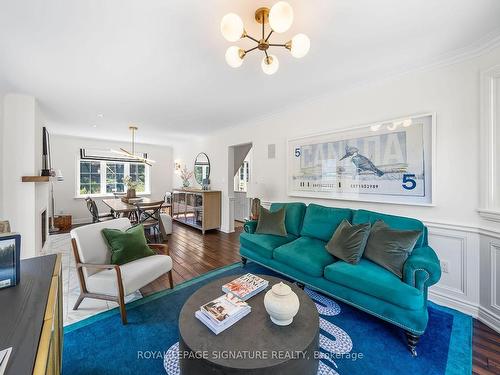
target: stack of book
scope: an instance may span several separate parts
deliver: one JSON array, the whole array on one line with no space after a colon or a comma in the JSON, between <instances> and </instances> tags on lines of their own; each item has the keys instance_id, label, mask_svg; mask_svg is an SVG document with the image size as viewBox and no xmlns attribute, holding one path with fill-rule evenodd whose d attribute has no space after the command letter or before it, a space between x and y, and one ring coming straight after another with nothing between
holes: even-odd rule
<instances>
[{"instance_id":1,"label":"stack of book","mask_svg":"<svg viewBox=\"0 0 500 375\"><path fill-rule=\"evenodd\" d=\"M226 294L201 306L200 310L196 311L195 316L217 335L221 332L228 328L245 316L251 311L251 307L245 302L230 294Z\"/></svg>"},{"instance_id":2,"label":"stack of book","mask_svg":"<svg viewBox=\"0 0 500 375\"><path fill-rule=\"evenodd\" d=\"M267 288L269 282L255 275L248 273L222 286L222 291L226 294L200 307L200 310L196 311L195 316L217 335L234 324L246 315L250 313L251 308L245 301Z\"/></svg>"},{"instance_id":3,"label":"stack of book","mask_svg":"<svg viewBox=\"0 0 500 375\"><path fill-rule=\"evenodd\" d=\"M245 301L267 288L269 283L268 281L250 273L244 275L222 286L222 291L226 293L230 293L242 300Z\"/></svg>"}]
</instances>

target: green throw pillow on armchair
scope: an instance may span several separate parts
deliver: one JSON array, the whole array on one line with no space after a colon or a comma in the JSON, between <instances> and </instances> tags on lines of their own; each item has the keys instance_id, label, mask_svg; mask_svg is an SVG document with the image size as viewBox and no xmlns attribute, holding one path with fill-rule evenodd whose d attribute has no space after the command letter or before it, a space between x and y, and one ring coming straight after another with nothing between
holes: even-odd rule
<instances>
[{"instance_id":1,"label":"green throw pillow on armchair","mask_svg":"<svg viewBox=\"0 0 500 375\"><path fill-rule=\"evenodd\" d=\"M377 220L372 226L363 256L364 257L385 268L396 275L401 279L404 264L411 253L422 232L417 230L394 230L390 228L381 220Z\"/></svg>"},{"instance_id":2,"label":"green throw pillow on armchair","mask_svg":"<svg viewBox=\"0 0 500 375\"><path fill-rule=\"evenodd\" d=\"M257 234L269 234L273 235L286 237L287 233L285 223L286 208L284 207L274 212L268 210L261 206L259 210L259 216L257 226L255 232Z\"/></svg>"},{"instance_id":3,"label":"green throw pillow on armchair","mask_svg":"<svg viewBox=\"0 0 500 375\"><path fill-rule=\"evenodd\" d=\"M155 252L147 245L147 241L144 232L144 228L142 224L140 225L134 226L124 231L117 229L103 229L102 233L106 240L111 253L111 263L114 264L120 265L155 254Z\"/></svg>"},{"instance_id":4,"label":"green throw pillow on armchair","mask_svg":"<svg viewBox=\"0 0 500 375\"><path fill-rule=\"evenodd\" d=\"M337 228L329 242L325 246L326 250L335 257L351 264L357 264L361 258L367 242L368 237L370 233L370 224L366 223L355 225L351 225L345 218Z\"/></svg>"}]
</instances>

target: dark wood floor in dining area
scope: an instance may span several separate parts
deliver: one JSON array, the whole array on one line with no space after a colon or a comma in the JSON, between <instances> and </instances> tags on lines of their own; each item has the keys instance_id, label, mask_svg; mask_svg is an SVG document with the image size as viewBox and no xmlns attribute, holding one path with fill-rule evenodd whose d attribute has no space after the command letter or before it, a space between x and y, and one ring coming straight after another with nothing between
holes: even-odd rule
<instances>
[{"instance_id":1,"label":"dark wood floor in dining area","mask_svg":"<svg viewBox=\"0 0 500 375\"><path fill-rule=\"evenodd\" d=\"M240 260L239 251L239 235L242 230L241 226L236 227L236 232L229 234L217 231L209 231L203 236L201 232L178 223L174 223L173 233L168 240L168 244L173 262L173 275L174 283L177 284L215 269L232 264ZM474 320L473 348L473 375L487 375L500 374L500 335L490 328L479 321ZM168 280L165 276L140 290L146 295L169 288Z\"/></svg>"}]
</instances>

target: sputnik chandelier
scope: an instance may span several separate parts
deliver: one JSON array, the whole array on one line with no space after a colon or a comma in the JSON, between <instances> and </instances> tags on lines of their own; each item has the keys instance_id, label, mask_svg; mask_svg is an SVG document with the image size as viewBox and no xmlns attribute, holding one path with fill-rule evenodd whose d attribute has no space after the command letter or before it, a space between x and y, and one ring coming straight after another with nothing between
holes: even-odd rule
<instances>
[{"instance_id":1,"label":"sputnik chandelier","mask_svg":"<svg viewBox=\"0 0 500 375\"><path fill-rule=\"evenodd\" d=\"M262 7L255 11L255 20L262 25L262 35L260 39L255 38L249 35L245 29L243 22L239 16L233 13L229 13L223 17L220 26L221 32L225 39L231 42L235 42L241 39L247 38L258 44L255 47L245 50L237 46L232 46L227 49L225 56L226 61L230 67L237 68L241 66L246 54L257 49L265 53L261 64L263 72L270 75L275 74L279 67L279 62L276 56L268 53L269 47L283 47L289 50L292 56L298 58L302 58L308 53L310 46L310 39L304 34L300 33L296 35L290 40L283 44L270 43L270 38L273 33L283 33L289 30L293 22L293 9L286 1L280 1L270 8ZM271 31L266 35L266 24L269 24Z\"/></svg>"}]
</instances>

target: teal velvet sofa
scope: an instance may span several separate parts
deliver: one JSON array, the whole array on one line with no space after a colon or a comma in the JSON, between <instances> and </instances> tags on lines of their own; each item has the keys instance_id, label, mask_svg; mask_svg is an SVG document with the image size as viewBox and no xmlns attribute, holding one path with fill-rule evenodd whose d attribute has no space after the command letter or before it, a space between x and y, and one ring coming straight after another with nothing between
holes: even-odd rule
<instances>
[{"instance_id":1,"label":"teal velvet sofa","mask_svg":"<svg viewBox=\"0 0 500 375\"><path fill-rule=\"evenodd\" d=\"M428 322L427 300L429 287L439 281L441 274L439 260L433 249L428 246L427 229L420 220L363 210L326 207L314 204L307 206L302 203L272 203L270 210L275 211L283 207L286 209L285 224L288 233L286 237L255 233L257 221L247 221L244 225L244 231L240 236L240 254L244 265L248 259L297 281L300 285L304 285L322 292L380 318L405 330L410 351L415 355L419 336L424 333ZM421 230L422 233L404 266L402 279L376 264L364 258L357 264L353 265L336 259L325 249L325 245L344 218L354 224L373 222L380 219L393 229L410 230Z\"/></svg>"}]
</instances>

